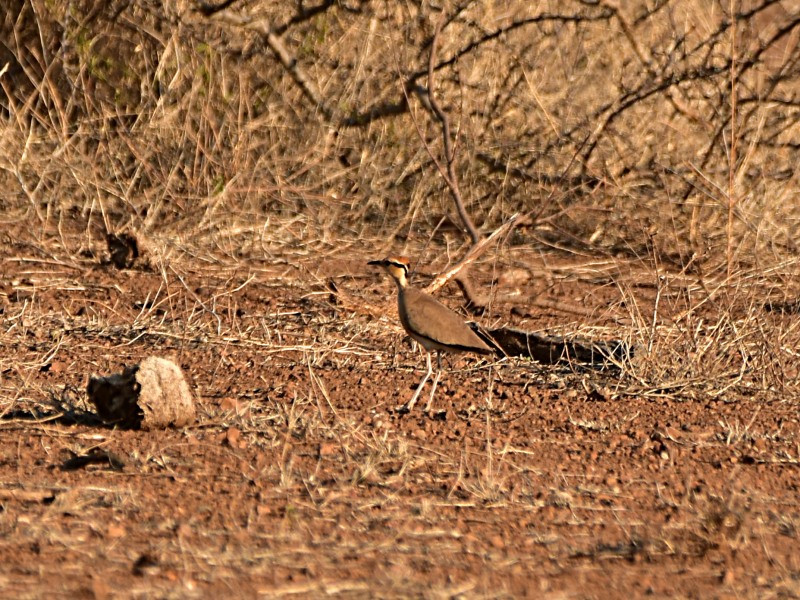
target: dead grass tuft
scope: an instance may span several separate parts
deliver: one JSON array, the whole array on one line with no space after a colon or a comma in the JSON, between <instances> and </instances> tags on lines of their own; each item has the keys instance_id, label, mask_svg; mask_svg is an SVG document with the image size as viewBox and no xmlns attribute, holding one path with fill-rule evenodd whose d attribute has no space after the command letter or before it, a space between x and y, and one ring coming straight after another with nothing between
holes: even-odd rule
<instances>
[{"instance_id":1,"label":"dead grass tuft","mask_svg":"<svg viewBox=\"0 0 800 600\"><path fill-rule=\"evenodd\" d=\"M202 11L186 2L60 3L14 0L0 19L0 469L4 478L1 551L13 575L0 583L41 592L103 595L103 583L141 595L421 595L507 597L585 593L586 589L617 589L630 595L753 594L796 594L798 346L798 89L800 50L796 2L559 2L392 3L360 2L279 3L248 0ZM467 210L484 235L519 213L521 217L474 266L473 275L489 299L480 323L596 340L621 340L636 351L602 373L570 362L544 367L530 361L452 362L440 386L444 420L391 413L420 373L419 355L405 342L389 292L366 271L365 261L391 251L412 255L420 284L464 255L465 240L432 157L441 155L442 131L425 88L434 24L441 22L434 95L452 126L453 164ZM173 355L198 395L198 424L179 430L97 433L82 392L89 372L115 372L153 353ZM81 457L99 447L124 459L124 469L60 469L63 451ZM41 565L67 563L75 577L52 576ZM454 307L462 300L447 286L439 294Z\"/></svg>"}]
</instances>

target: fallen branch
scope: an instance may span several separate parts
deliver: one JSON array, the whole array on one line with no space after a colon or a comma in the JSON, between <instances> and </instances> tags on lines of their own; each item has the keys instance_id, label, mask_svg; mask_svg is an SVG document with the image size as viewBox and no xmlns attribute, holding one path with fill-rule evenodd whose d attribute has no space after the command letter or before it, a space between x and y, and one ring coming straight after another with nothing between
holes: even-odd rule
<instances>
[{"instance_id":1,"label":"fallen branch","mask_svg":"<svg viewBox=\"0 0 800 600\"><path fill-rule=\"evenodd\" d=\"M549 336L508 327L485 330L474 324L470 324L474 331L500 354L505 356L529 358L543 364L579 364L587 367L604 369L619 368L633 359L635 350L628 342L622 340L594 341L580 337L569 338L558 336Z\"/></svg>"},{"instance_id":2,"label":"fallen branch","mask_svg":"<svg viewBox=\"0 0 800 600\"><path fill-rule=\"evenodd\" d=\"M429 293L433 293L444 285L452 278L456 276L460 271L473 262L496 240L501 236L510 233L513 228L518 222L520 218L520 214L515 214L489 236L480 240L472 246L462 258L446 270L436 276L430 284L425 288L425 292Z\"/></svg>"}]
</instances>

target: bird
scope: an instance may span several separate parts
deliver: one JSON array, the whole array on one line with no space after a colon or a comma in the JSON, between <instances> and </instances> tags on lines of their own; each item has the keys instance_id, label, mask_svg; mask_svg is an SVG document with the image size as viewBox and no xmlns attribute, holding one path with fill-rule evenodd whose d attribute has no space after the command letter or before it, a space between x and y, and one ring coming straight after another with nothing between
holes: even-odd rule
<instances>
[{"instance_id":1,"label":"bird","mask_svg":"<svg viewBox=\"0 0 800 600\"><path fill-rule=\"evenodd\" d=\"M424 410L429 413L433 400L435 391L442 372L441 355L445 352L453 353L466 352L481 354L490 354L494 351L466 324L462 317L430 295L408 284L408 277L410 262L408 258L401 256L390 256L384 259L369 261L367 264L379 266L391 276L397 287L398 314L401 324L410 337L420 344L426 350L427 372L408 403L399 408L400 412L406 413L413 409L425 384L432 374L431 352L437 351L437 374L433 382L429 399Z\"/></svg>"}]
</instances>

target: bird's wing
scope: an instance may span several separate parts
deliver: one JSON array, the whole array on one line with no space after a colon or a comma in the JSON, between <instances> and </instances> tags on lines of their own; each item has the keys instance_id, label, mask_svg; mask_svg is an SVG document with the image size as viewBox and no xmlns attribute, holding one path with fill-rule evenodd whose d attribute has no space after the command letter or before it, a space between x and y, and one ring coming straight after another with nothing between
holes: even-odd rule
<instances>
[{"instance_id":1,"label":"bird's wing","mask_svg":"<svg viewBox=\"0 0 800 600\"><path fill-rule=\"evenodd\" d=\"M479 352L489 350L488 346L480 339L464 321L462 317L431 296L413 288L406 288L405 293L405 304L406 320L403 324L409 332L434 341L438 344L451 347L455 350L471 350Z\"/></svg>"}]
</instances>

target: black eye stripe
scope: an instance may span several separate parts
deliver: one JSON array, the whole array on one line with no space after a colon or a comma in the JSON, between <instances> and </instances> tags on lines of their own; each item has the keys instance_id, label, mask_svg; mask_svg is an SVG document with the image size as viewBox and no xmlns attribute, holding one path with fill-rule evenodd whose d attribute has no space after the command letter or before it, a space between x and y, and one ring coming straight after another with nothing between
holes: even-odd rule
<instances>
[{"instance_id":1,"label":"black eye stripe","mask_svg":"<svg viewBox=\"0 0 800 600\"><path fill-rule=\"evenodd\" d=\"M389 265L390 263L391 265L402 269L407 276L408 274L408 265L399 262L393 261L389 261Z\"/></svg>"}]
</instances>

